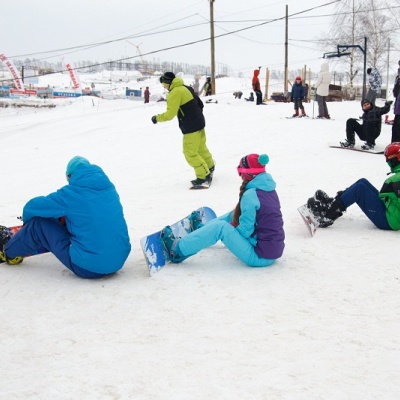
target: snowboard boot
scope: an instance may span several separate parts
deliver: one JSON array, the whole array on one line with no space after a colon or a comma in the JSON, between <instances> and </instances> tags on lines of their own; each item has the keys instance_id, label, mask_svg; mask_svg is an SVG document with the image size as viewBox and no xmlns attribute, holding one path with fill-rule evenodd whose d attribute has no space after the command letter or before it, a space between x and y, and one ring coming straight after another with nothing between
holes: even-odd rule
<instances>
[{"instance_id":1,"label":"snowboard boot","mask_svg":"<svg viewBox=\"0 0 400 400\"><path fill-rule=\"evenodd\" d=\"M161 232L161 239L163 243L164 247L168 254L170 258L172 263L179 263L188 257L185 257L180 254L178 249L176 249L177 245L181 238L180 237L176 238L172 231L171 227L170 226L166 226Z\"/></svg>"},{"instance_id":2,"label":"snowboard boot","mask_svg":"<svg viewBox=\"0 0 400 400\"><path fill-rule=\"evenodd\" d=\"M364 150L373 150L375 146L375 144L372 144L365 142L364 145L363 145L360 147Z\"/></svg>"},{"instance_id":3,"label":"snowboard boot","mask_svg":"<svg viewBox=\"0 0 400 400\"><path fill-rule=\"evenodd\" d=\"M4 263L5 262L11 265L16 265L22 262L23 261L23 257L16 257L11 259L7 257L4 249L6 244L10 239L11 237L8 230L6 226L0 226L0 263Z\"/></svg>"},{"instance_id":4,"label":"snowboard boot","mask_svg":"<svg viewBox=\"0 0 400 400\"><path fill-rule=\"evenodd\" d=\"M193 211L190 216L189 219L190 224L190 228L192 232L200 228L205 225L202 222L202 217L200 211Z\"/></svg>"},{"instance_id":5,"label":"snowboard boot","mask_svg":"<svg viewBox=\"0 0 400 400\"><path fill-rule=\"evenodd\" d=\"M194 186L198 186L203 184L206 183L206 179L199 178L195 178L197 179L191 181L191 184Z\"/></svg>"},{"instance_id":6,"label":"snowboard boot","mask_svg":"<svg viewBox=\"0 0 400 400\"><path fill-rule=\"evenodd\" d=\"M355 142L350 141L347 139L346 138L344 142L340 142L341 147L348 148L353 148L355 144Z\"/></svg>"},{"instance_id":7,"label":"snowboard boot","mask_svg":"<svg viewBox=\"0 0 400 400\"><path fill-rule=\"evenodd\" d=\"M325 192L322 190L317 190L314 195L314 198L318 201L327 206L331 204L334 200L334 198L329 197L329 195Z\"/></svg>"},{"instance_id":8,"label":"snowboard boot","mask_svg":"<svg viewBox=\"0 0 400 400\"><path fill-rule=\"evenodd\" d=\"M207 182L211 183L215 169L215 164L213 167L209 168L209 174L205 177L207 178L205 178Z\"/></svg>"},{"instance_id":9,"label":"snowboard boot","mask_svg":"<svg viewBox=\"0 0 400 400\"><path fill-rule=\"evenodd\" d=\"M330 205L324 216L319 220L319 227L325 228L332 225L336 219L337 219L342 216L344 211L346 211L346 208L340 198L338 194Z\"/></svg>"}]
</instances>

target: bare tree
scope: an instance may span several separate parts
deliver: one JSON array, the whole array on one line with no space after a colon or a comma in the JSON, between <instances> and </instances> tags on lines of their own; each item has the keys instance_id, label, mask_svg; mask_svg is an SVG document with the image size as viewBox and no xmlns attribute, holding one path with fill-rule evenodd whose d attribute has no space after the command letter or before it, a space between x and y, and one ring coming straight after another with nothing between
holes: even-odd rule
<instances>
[{"instance_id":1,"label":"bare tree","mask_svg":"<svg viewBox=\"0 0 400 400\"><path fill-rule=\"evenodd\" d=\"M338 45L359 46L365 51L364 44L364 38L367 38L367 64L382 69L386 62L386 57L382 57L383 53L387 51L387 45L388 39L396 27L394 19L386 3L382 0L343 0L335 7L335 16L333 17L329 34L330 38L324 41L324 48L330 48L335 51ZM341 65L348 76L352 89L354 78L361 72L364 58L363 52L357 47L349 47L348 51L350 55L338 59L337 64Z\"/></svg>"}]
</instances>

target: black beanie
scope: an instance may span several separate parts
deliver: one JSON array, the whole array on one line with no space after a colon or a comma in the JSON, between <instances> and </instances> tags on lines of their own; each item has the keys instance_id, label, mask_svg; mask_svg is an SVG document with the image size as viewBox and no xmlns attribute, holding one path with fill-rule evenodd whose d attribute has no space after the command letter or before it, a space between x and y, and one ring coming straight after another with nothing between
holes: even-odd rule
<instances>
[{"instance_id":1,"label":"black beanie","mask_svg":"<svg viewBox=\"0 0 400 400\"><path fill-rule=\"evenodd\" d=\"M171 83L175 78L175 74L172 72L165 72L160 78L160 83L162 83L171 84Z\"/></svg>"}]
</instances>

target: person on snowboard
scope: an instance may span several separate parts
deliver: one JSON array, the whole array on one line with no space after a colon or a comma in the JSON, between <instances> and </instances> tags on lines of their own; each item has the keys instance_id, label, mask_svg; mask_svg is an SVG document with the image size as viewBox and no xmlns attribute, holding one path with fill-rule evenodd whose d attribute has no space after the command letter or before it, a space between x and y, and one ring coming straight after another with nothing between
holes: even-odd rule
<instances>
[{"instance_id":1,"label":"person on snowboard","mask_svg":"<svg viewBox=\"0 0 400 400\"><path fill-rule=\"evenodd\" d=\"M262 101L262 93L259 79L260 69L261 71L261 67L260 65L259 69L254 70L254 72L252 80L252 87L254 92L256 96L256 105L260 105L263 104Z\"/></svg>"},{"instance_id":2,"label":"person on snowboard","mask_svg":"<svg viewBox=\"0 0 400 400\"><path fill-rule=\"evenodd\" d=\"M169 225L164 228L161 235L165 248L169 253L173 263L178 263L221 240L230 251L244 263L251 267L264 267L272 264L283 255L285 236L279 198L275 189L277 185L270 174L265 171L265 166L269 161L268 155L249 154L241 159L237 168L238 173L242 180L239 195L239 201L234 210L203 225L201 223L201 215L196 221L196 212L192 213L192 232L181 238L175 237Z\"/></svg>"},{"instance_id":3,"label":"person on snowboard","mask_svg":"<svg viewBox=\"0 0 400 400\"><path fill-rule=\"evenodd\" d=\"M340 142L340 146L348 148L353 148L355 144L355 132L360 139L366 142L360 147L365 150L370 150L375 148L375 141L381 132L382 116L390 111L390 106L394 101L386 101L384 107L378 107L372 104L370 100L364 98L361 102L363 113L361 117L364 123L359 124L357 119L349 118L346 123L346 141Z\"/></svg>"},{"instance_id":4,"label":"person on snowboard","mask_svg":"<svg viewBox=\"0 0 400 400\"><path fill-rule=\"evenodd\" d=\"M169 92L167 99L167 111L161 114L154 115L151 119L154 124L171 120L177 115L180 129L183 135L183 153L187 162L194 170L197 179L191 181L193 186L199 186L205 183L211 183L215 167L213 158L206 144L205 121L203 113L203 103L191 87L185 85L181 77L175 77L175 73L169 72L165 72L160 78L160 82Z\"/></svg>"},{"instance_id":5,"label":"person on snowboard","mask_svg":"<svg viewBox=\"0 0 400 400\"><path fill-rule=\"evenodd\" d=\"M24 224L20 230L10 238L5 227L0 227L0 262L6 262L13 265L18 264L23 261L23 257L35 253L39 248L44 247L54 254L56 258L77 276L90 279L102 277L114 273L122 268L130 252L131 248L128 231L119 197L114 185L100 167L91 163L83 157L77 156L69 161L66 170L68 184L55 192L45 196L36 197L27 202L23 209L22 219Z\"/></svg>"},{"instance_id":6,"label":"person on snowboard","mask_svg":"<svg viewBox=\"0 0 400 400\"><path fill-rule=\"evenodd\" d=\"M306 116L305 110L302 102L305 96L304 88L302 83L302 79L299 75L295 78L295 82L292 88L291 95L291 100L294 104L295 113L294 113L292 117L299 117L299 109L301 110L301 114L300 117Z\"/></svg>"},{"instance_id":7,"label":"person on snowboard","mask_svg":"<svg viewBox=\"0 0 400 400\"><path fill-rule=\"evenodd\" d=\"M313 213L319 222L319 226L324 228L329 226L346 211L348 207L357 202L357 204L376 227L383 230L400 230L400 142L394 142L387 146L384 153L387 163L393 175L386 180L379 192L367 179L363 178L357 181L343 191L339 191L335 198L331 198L323 190L317 190L314 196L309 199L307 203L308 207Z\"/></svg>"}]
</instances>

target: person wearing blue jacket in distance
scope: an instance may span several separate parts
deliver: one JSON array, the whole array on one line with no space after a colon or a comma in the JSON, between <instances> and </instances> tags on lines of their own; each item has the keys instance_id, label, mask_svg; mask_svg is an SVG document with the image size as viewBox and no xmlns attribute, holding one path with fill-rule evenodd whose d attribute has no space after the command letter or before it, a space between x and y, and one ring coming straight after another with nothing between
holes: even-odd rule
<instances>
[{"instance_id":1,"label":"person wearing blue jacket in distance","mask_svg":"<svg viewBox=\"0 0 400 400\"><path fill-rule=\"evenodd\" d=\"M292 87L291 96L291 100L294 104L294 108L295 112L292 117L301 117L306 116L305 110L302 102L303 102L305 95L304 87L302 83L302 79L299 75L295 78L295 82ZM299 108L301 111L301 115L299 115Z\"/></svg>"},{"instance_id":2,"label":"person wearing blue jacket in distance","mask_svg":"<svg viewBox=\"0 0 400 400\"><path fill-rule=\"evenodd\" d=\"M9 239L0 229L0 262L15 264L22 262L24 256L31 254L43 246L55 255L59 261L79 277L92 279L114 273L122 268L130 252L131 248L128 231L119 197L114 185L100 167L90 163L85 157L75 156L67 164L66 175L69 184L49 195L32 198L24 207L22 219L24 224L21 230Z\"/></svg>"},{"instance_id":3,"label":"person wearing blue jacket in distance","mask_svg":"<svg viewBox=\"0 0 400 400\"><path fill-rule=\"evenodd\" d=\"M244 263L251 267L264 267L272 264L283 255L285 236L279 198L275 189L276 184L271 175L265 171L265 166L269 161L269 157L265 154L249 154L241 159L237 170L242 180L239 196L239 201L234 210L203 225L200 216L196 217L196 212L192 212L191 219L192 232L181 238L175 238L170 227L165 227L162 232L162 238L165 248L170 254L172 262L178 263L221 240L234 255Z\"/></svg>"}]
</instances>

